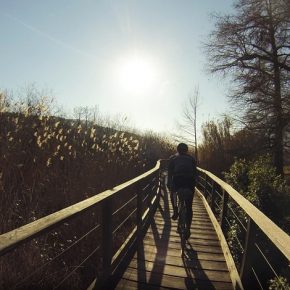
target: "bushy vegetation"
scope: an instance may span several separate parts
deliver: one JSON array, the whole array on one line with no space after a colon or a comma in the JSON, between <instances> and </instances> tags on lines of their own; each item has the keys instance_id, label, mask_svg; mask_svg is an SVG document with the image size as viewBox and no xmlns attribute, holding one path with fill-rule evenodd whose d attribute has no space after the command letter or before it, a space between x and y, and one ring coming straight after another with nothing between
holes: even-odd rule
<instances>
[{"instance_id":1,"label":"bushy vegetation","mask_svg":"<svg viewBox=\"0 0 290 290\"><path fill-rule=\"evenodd\" d=\"M279 175L277 175L276 171L272 164L272 160L269 155L264 156L260 156L254 160L248 161L244 159L236 159L229 172L225 173L225 179L230 184L241 194L284 230L289 234L290 230L290 210L290 191L286 184L285 180ZM230 202L229 206L234 209L235 215L229 214L228 218L231 225L228 229L227 234L227 238L232 254L237 265L240 266L242 254L242 250L240 245L237 241L245 241L245 232L241 227L240 221L246 227L248 219L247 215L234 202ZM259 246L261 244L274 262L277 258L272 244L263 236L259 234ZM278 277L271 279L269 289L288 289L287 279L283 277ZM289 274L282 263L280 255L276 264L281 263L281 272L285 272L286 278Z\"/></svg>"},{"instance_id":2,"label":"bushy vegetation","mask_svg":"<svg viewBox=\"0 0 290 290\"><path fill-rule=\"evenodd\" d=\"M289 290L290 288L290 286L285 277L280 276L270 280L269 290Z\"/></svg>"},{"instance_id":3,"label":"bushy vegetation","mask_svg":"<svg viewBox=\"0 0 290 290\"><path fill-rule=\"evenodd\" d=\"M247 161L244 159L236 160L230 169L228 173L225 173L225 179L230 184L253 204L279 225L287 229L287 219L290 215L289 211L290 201L290 197L289 188L287 188L285 180L281 176L277 175L275 169L272 165L271 159L269 155L265 156L261 156L252 161Z\"/></svg>"}]
</instances>

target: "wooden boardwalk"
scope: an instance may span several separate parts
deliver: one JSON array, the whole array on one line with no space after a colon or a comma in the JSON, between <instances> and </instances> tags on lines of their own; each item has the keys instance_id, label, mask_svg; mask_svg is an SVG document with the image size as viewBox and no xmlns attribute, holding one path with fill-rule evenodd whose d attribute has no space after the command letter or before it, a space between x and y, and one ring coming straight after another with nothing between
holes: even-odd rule
<instances>
[{"instance_id":1,"label":"wooden boardwalk","mask_svg":"<svg viewBox=\"0 0 290 290\"><path fill-rule=\"evenodd\" d=\"M187 258L181 258L180 236L176 233L177 226L177 222L170 219L172 212L168 191L161 193L160 203L150 226L143 240L139 245L137 250L133 258L117 284L116 289L199 289L233 289L231 279L219 241L215 231L201 199L196 194L193 203L193 220L191 230L191 236L187 245Z\"/></svg>"}]
</instances>

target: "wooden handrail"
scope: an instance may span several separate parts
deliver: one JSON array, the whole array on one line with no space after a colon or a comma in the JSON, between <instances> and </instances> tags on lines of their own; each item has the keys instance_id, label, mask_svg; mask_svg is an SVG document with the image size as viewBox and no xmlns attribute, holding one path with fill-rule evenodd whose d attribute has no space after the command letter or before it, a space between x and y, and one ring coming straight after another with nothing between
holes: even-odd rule
<instances>
[{"instance_id":1,"label":"wooden handrail","mask_svg":"<svg viewBox=\"0 0 290 290\"><path fill-rule=\"evenodd\" d=\"M290 237L279 227L275 223L259 210L238 192L228 184L210 172L200 168L198 168L199 171L204 173L207 175L224 189L228 192L229 196L236 202L255 223L260 229L276 246L286 258L290 261Z\"/></svg>"},{"instance_id":2,"label":"wooden handrail","mask_svg":"<svg viewBox=\"0 0 290 290\"><path fill-rule=\"evenodd\" d=\"M103 203L107 199L117 194L126 188L144 179L153 173L159 170L160 166L160 161L158 161L155 167L141 175L138 176L111 189L107 190L92 197L84 200L80 202L56 212L16 229L0 235L0 256L4 254L10 250L16 247L20 244L38 236L43 233L56 226L76 216L97 205Z\"/></svg>"},{"instance_id":3,"label":"wooden handrail","mask_svg":"<svg viewBox=\"0 0 290 290\"><path fill-rule=\"evenodd\" d=\"M102 235L101 245L103 254L103 279L107 279L118 266L123 257L123 251L125 254L132 245L132 242L138 241L141 237L142 230L147 216L151 215L158 201L158 193L153 198L148 207L144 208L142 201L140 182L155 176L155 173L160 186L160 177L158 180L158 173L166 164L166 160L159 160L155 167L141 175L136 177L113 188L105 191L94 196L37 220L12 231L0 235L0 256L13 249L19 245L43 234L63 223L83 213L100 205L102 208L102 214L103 218L101 223ZM223 192L223 208L221 220L225 220L228 196L235 201L248 216L250 222L252 221L270 240L289 261L290 259L290 237L281 229L245 198L228 184L210 172L200 168L197 170L202 173L200 178L205 181L201 186L204 186L205 196L216 195L215 197L211 196L211 204L214 209L215 199L220 197L215 189L220 187ZM115 254L112 250L112 237L113 233L112 220L113 216L112 207L113 198L120 197L124 190L129 189L134 189L136 196L136 221L134 229L129 235L126 240ZM247 260L242 268L246 270ZM110 226L105 229L109 220ZM250 247L248 242L248 248Z\"/></svg>"}]
</instances>

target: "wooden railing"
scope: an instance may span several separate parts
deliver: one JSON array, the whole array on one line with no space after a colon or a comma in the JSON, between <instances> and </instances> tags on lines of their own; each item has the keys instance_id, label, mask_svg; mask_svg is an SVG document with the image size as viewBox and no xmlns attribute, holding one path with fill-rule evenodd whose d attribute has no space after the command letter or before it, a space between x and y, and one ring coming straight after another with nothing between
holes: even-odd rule
<instances>
[{"instance_id":1,"label":"wooden railing","mask_svg":"<svg viewBox=\"0 0 290 290\"><path fill-rule=\"evenodd\" d=\"M142 238L142 234L157 206L161 183L161 163L159 160L156 166L147 172L129 181L54 213L0 236L0 288L7 289L41 289L42 285L46 289L94 289L101 288L106 284L109 277L113 277L114 273L119 270L127 255L134 246L139 238Z\"/></svg>"},{"instance_id":2,"label":"wooden railing","mask_svg":"<svg viewBox=\"0 0 290 290\"><path fill-rule=\"evenodd\" d=\"M199 168L197 187L203 194L216 218L219 222L220 226L229 246L241 279L244 289L268 289L270 279L278 278L280 276L289 277L290 247L290 237L251 203L229 185L208 171Z\"/></svg>"},{"instance_id":3,"label":"wooden railing","mask_svg":"<svg viewBox=\"0 0 290 290\"><path fill-rule=\"evenodd\" d=\"M32 289L48 288L53 289L102 289L109 279L111 284L116 273L121 270L128 257L145 231L158 203L160 190L162 182L161 173L167 162L165 160L160 162L151 170L127 182L45 217L0 236L0 289L23 289L28 286ZM198 169L199 173L197 187L203 194L219 223L230 248L245 289L268 289L268 280L280 276L286 276L290 258L290 237L229 185L208 171Z\"/></svg>"}]
</instances>

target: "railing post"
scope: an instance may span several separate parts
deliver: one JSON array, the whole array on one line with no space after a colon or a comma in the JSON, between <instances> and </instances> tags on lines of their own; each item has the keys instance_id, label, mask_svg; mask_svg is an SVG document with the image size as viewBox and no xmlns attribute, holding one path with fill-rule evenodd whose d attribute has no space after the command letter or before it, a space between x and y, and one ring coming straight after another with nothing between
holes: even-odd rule
<instances>
[{"instance_id":1,"label":"railing post","mask_svg":"<svg viewBox=\"0 0 290 290\"><path fill-rule=\"evenodd\" d=\"M101 283L104 284L106 283L111 274L111 266L113 242L112 229L112 198L107 198L102 205L102 245L103 261L102 259L103 267L102 272Z\"/></svg>"},{"instance_id":2,"label":"railing post","mask_svg":"<svg viewBox=\"0 0 290 290\"><path fill-rule=\"evenodd\" d=\"M162 188L162 172L161 167L158 171L158 181L157 179L158 187L157 194L159 194L161 192Z\"/></svg>"},{"instance_id":3,"label":"railing post","mask_svg":"<svg viewBox=\"0 0 290 290\"><path fill-rule=\"evenodd\" d=\"M213 213L215 214L215 205L216 191L215 193L216 188L214 180L212 180L211 196L211 201L210 206Z\"/></svg>"},{"instance_id":4,"label":"railing post","mask_svg":"<svg viewBox=\"0 0 290 290\"><path fill-rule=\"evenodd\" d=\"M253 289L250 287L254 286L251 283L253 279L251 279L251 272L252 262L254 261L255 245L256 236L257 230L257 226L251 218L249 218L247 224L247 230L246 234L244 251L240 270L240 277L243 285L245 289Z\"/></svg>"},{"instance_id":5,"label":"railing post","mask_svg":"<svg viewBox=\"0 0 290 290\"><path fill-rule=\"evenodd\" d=\"M202 186L202 172L198 170L197 177L197 185L201 190Z\"/></svg>"},{"instance_id":6,"label":"railing post","mask_svg":"<svg viewBox=\"0 0 290 290\"><path fill-rule=\"evenodd\" d=\"M204 194L206 199L208 200L207 184L207 175L208 174L204 173L205 174L204 179Z\"/></svg>"},{"instance_id":7,"label":"railing post","mask_svg":"<svg viewBox=\"0 0 290 290\"><path fill-rule=\"evenodd\" d=\"M227 210L228 206L227 205L229 196L227 192L223 188L222 191L223 193L222 197L222 201L220 217L220 225L223 232L224 232L225 228L226 218L227 214Z\"/></svg>"},{"instance_id":8,"label":"railing post","mask_svg":"<svg viewBox=\"0 0 290 290\"><path fill-rule=\"evenodd\" d=\"M142 227L142 223L143 207L142 196L142 192L141 187L139 181L135 186L136 193L137 197L137 206L136 217L137 235L137 241L138 245L141 239Z\"/></svg>"},{"instance_id":9,"label":"railing post","mask_svg":"<svg viewBox=\"0 0 290 290\"><path fill-rule=\"evenodd\" d=\"M162 188L164 184L163 183L163 178L161 169L158 170L157 179L157 186L156 197L157 197L155 209L156 209L160 201L160 198L161 192L163 188Z\"/></svg>"}]
</instances>

